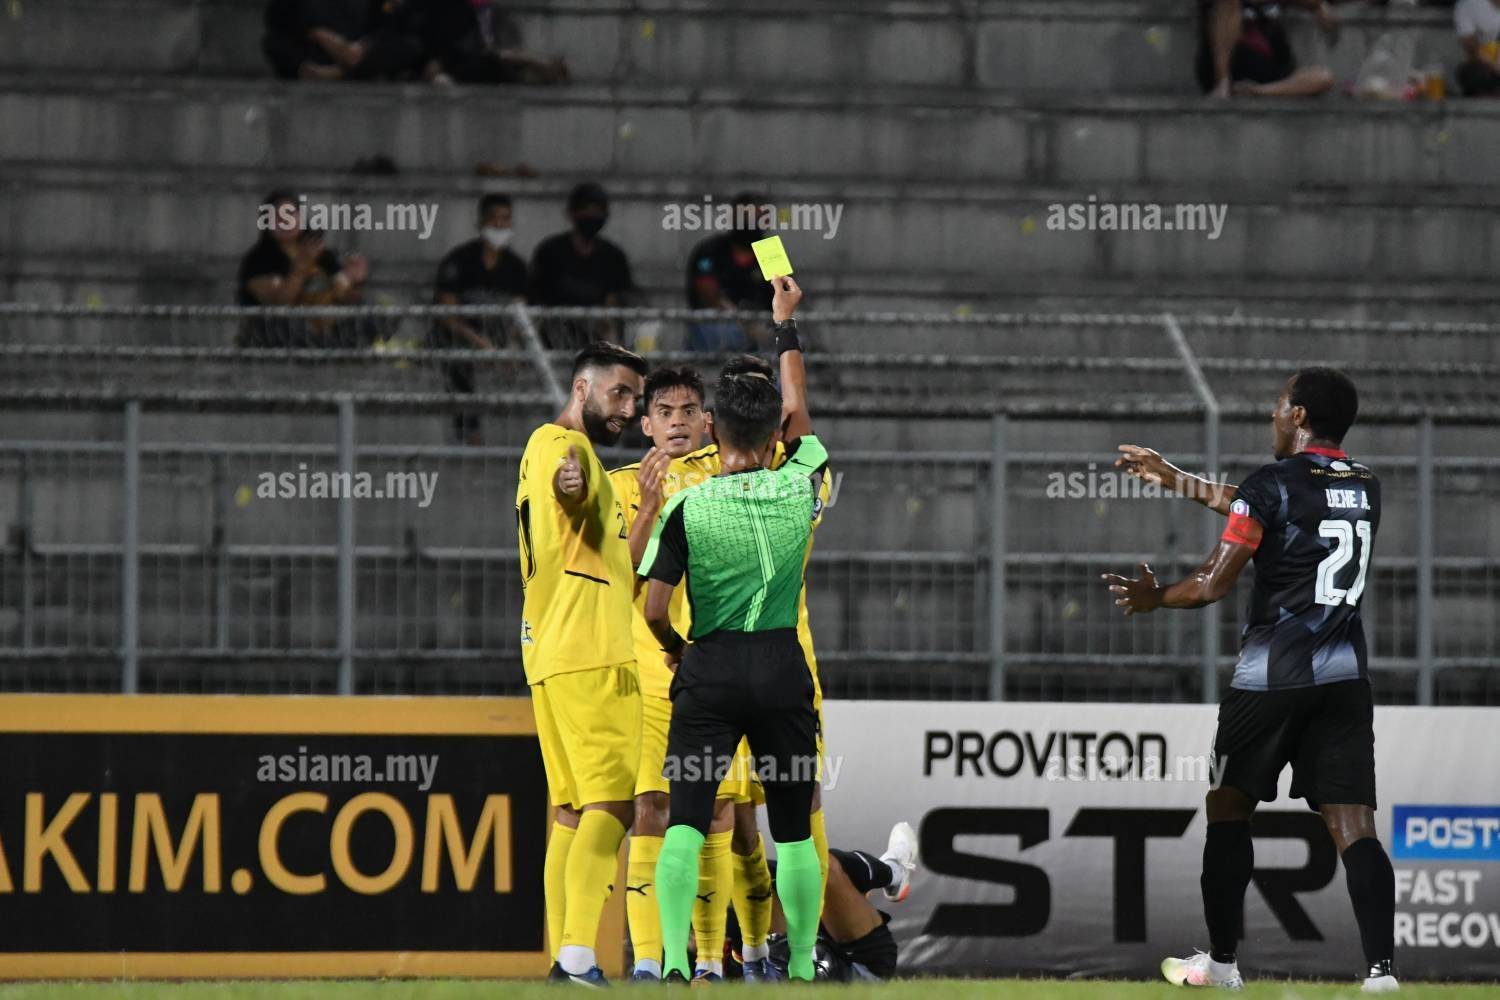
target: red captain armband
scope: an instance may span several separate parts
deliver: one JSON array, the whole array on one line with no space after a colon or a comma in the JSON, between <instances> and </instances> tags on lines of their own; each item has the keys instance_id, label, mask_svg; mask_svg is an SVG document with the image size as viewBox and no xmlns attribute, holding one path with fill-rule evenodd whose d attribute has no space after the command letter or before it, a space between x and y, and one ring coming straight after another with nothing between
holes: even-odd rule
<instances>
[{"instance_id":1,"label":"red captain armband","mask_svg":"<svg viewBox=\"0 0 1500 1000\"><path fill-rule=\"evenodd\" d=\"M1232 504L1227 526L1221 536L1221 540L1249 546L1253 551L1258 548L1263 536L1263 527L1258 521L1249 515L1249 509L1245 501L1236 499Z\"/></svg>"}]
</instances>

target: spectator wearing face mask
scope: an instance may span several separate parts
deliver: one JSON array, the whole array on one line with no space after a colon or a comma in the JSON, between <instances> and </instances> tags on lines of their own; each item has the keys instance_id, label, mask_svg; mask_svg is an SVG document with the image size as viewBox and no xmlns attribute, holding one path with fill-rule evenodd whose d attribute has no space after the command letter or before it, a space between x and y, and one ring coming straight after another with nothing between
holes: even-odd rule
<instances>
[{"instance_id":1,"label":"spectator wearing face mask","mask_svg":"<svg viewBox=\"0 0 1500 1000\"><path fill-rule=\"evenodd\" d=\"M774 206L755 193L743 192L733 198L733 229L706 238L695 245L688 257L686 287L688 308L766 313L770 311L773 291L770 283L764 279L751 245L764 236L762 226L774 219ZM740 353L754 350L768 338L762 324L743 325L736 320L689 324L687 344L689 350L719 353Z\"/></svg>"},{"instance_id":2,"label":"spectator wearing face mask","mask_svg":"<svg viewBox=\"0 0 1500 1000\"><path fill-rule=\"evenodd\" d=\"M480 236L451 250L439 264L434 300L437 305L509 304L525 301L528 279L526 263L511 249L513 206L509 195L491 192L479 199L477 223ZM487 350L515 345L508 318L451 316L438 319L429 332L429 342L435 349L468 349ZM448 392L467 394L477 391L475 366L470 362L446 362L439 366ZM461 412L454 419L455 436L460 443L481 444L479 420L476 414Z\"/></svg>"},{"instance_id":3,"label":"spectator wearing face mask","mask_svg":"<svg viewBox=\"0 0 1500 1000\"><path fill-rule=\"evenodd\" d=\"M584 182L573 188L566 207L572 228L547 239L537 246L531 264L530 302L540 306L599 306L616 307L625 305L634 287L628 258L618 246L599 235L608 220L609 204L606 192L598 183ZM593 341L618 338L618 324L611 321L584 321L552 320L542 326L542 335L551 349L577 349Z\"/></svg>"}]
</instances>

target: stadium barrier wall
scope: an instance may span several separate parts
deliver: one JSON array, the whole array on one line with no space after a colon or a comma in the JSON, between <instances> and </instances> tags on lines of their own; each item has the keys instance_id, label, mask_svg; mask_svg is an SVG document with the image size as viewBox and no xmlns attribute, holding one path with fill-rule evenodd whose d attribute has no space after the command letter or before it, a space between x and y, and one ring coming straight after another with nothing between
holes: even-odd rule
<instances>
[{"instance_id":1,"label":"stadium barrier wall","mask_svg":"<svg viewBox=\"0 0 1500 1000\"><path fill-rule=\"evenodd\" d=\"M542 977L548 971L541 871L549 820L546 787L530 703L522 698L374 698L210 696L12 695L0 697L0 888L7 926L0 949L0 979L77 978L473 976ZM623 903L617 893L606 913L601 939L623 937ZM617 975L622 957L618 948L601 952L602 965Z\"/></svg>"},{"instance_id":2,"label":"stadium barrier wall","mask_svg":"<svg viewBox=\"0 0 1500 1000\"><path fill-rule=\"evenodd\" d=\"M880 851L890 825L904 819L919 830L922 869L909 900L891 909L904 974L1156 977L1160 959L1207 947L1199 885L1215 707L1198 705L1008 704L830 701L825 708L830 758L823 783L832 846ZM1411 979L1493 980L1500 976L1500 777L1500 709L1384 707L1375 710L1379 831L1397 870L1397 966ZM1289 796L1290 770L1286 771L1276 801L1264 805L1254 822L1256 871L1246 904L1241 966L1252 979L1293 976L1353 980L1365 970L1344 877L1322 819Z\"/></svg>"}]
</instances>

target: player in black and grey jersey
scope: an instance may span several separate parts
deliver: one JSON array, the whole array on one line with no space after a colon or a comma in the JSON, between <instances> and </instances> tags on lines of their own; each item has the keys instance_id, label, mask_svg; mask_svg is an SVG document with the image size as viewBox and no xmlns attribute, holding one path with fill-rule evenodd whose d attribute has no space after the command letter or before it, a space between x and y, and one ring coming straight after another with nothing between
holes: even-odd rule
<instances>
[{"instance_id":1,"label":"player in black and grey jersey","mask_svg":"<svg viewBox=\"0 0 1500 1000\"><path fill-rule=\"evenodd\" d=\"M1217 548L1199 569L1179 583L1161 586L1144 563L1137 579L1105 575L1127 616L1167 608L1198 608L1228 596L1246 563L1255 563L1254 584L1232 689L1221 704L1214 750L1219 782L1205 797L1208 824L1201 883L1211 951L1188 959L1167 959L1162 966L1165 977L1176 985L1241 987L1235 957L1253 858L1250 821L1257 803L1276 799L1279 774L1289 762L1293 768L1292 793L1320 812L1341 856L1369 970L1362 988L1369 993L1394 991L1394 873L1376 834L1373 707L1360 609L1381 511L1380 484L1372 471L1343 452L1342 441L1358 410L1357 392L1345 373L1326 368L1307 368L1287 381L1272 415L1275 461L1233 487L1188 475L1149 449L1123 444L1117 466L1147 481L1168 487L1230 518Z\"/></svg>"}]
</instances>

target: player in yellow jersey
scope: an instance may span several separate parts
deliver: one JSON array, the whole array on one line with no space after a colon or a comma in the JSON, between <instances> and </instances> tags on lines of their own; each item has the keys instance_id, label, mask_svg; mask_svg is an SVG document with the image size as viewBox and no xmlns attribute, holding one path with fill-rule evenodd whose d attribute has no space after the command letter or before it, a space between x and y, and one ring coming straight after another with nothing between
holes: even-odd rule
<instances>
[{"instance_id":1,"label":"player in yellow jersey","mask_svg":"<svg viewBox=\"0 0 1500 1000\"><path fill-rule=\"evenodd\" d=\"M648 365L640 356L611 343L594 343L575 358L569 402L558 418L533 432L521 460L516 508L524 597L520 640L554 815L544 866L547 924L554 961L549 980L604 985L594 953L601 913L612 886L619 846L633 817L632 799L640 751L641 709L631 625L634 580L623 510L593 446L614 444L634 415Z\"/></svg>"},{"instance_id":2,"label":"player in yellow jersey","mask_svg":"<svg viewBox=\"0 0 1500 1000\"><path fill-rule=\"evenodd\" d=\"M668 817L668 783L663 775L671 710L669 691L672 677L659 644L646 625L643 610L645 592L640 588L634 618L635 650L641 682L643 712L642 747L636 787L635 823L631 831L626 884L627 913L635 960L633 981L659 980L661 973L661 932L654 888L655 868ZM690 368L663 368L652 372L646 379L642 429L654 445L641 462L613 470L610 475L625 512L633 561L639 562L664 502L679 491L715 475L719 470L716 448L699 448L707 427L702 378ZM698 932L699 961L707 974L722 975L721 957L733 880L730 845L734 816L732 791L727 782L702 858L702 875L693 923ZM692 620L684 588L673 594L670 612L684 630Z\"/></svg>"}]
</instances>

